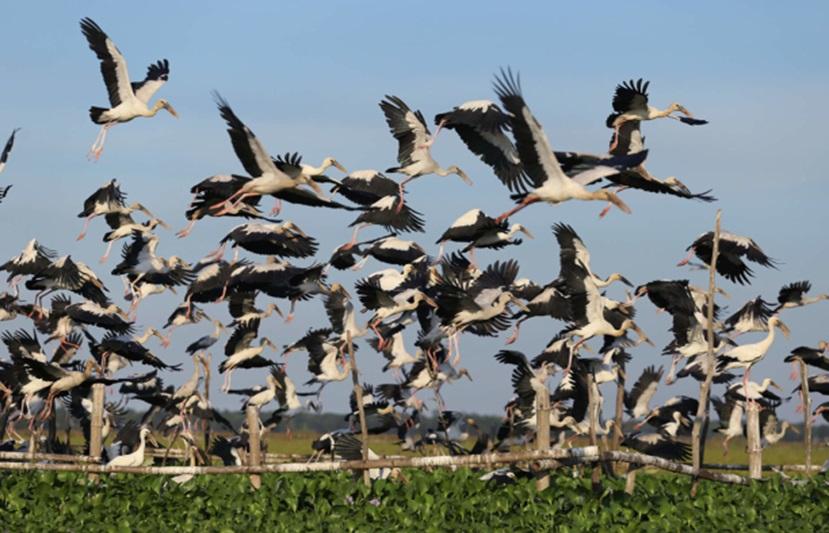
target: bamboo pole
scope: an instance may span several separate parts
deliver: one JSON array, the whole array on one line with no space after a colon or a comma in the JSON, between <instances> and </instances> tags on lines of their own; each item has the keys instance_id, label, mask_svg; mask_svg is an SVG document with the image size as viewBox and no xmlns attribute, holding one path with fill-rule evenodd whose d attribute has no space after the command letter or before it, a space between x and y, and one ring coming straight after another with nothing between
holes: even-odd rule
<instances>
[{"instance_id":1,"label":"bamboo pole","mask_svg":"<svg viewBox=\"0 0 829 533\"><path fill-rule=\"evenodd\" d=\"M248 465L252 467L260 467L261 463L261 453L260 432L258 412L256 406L248 405L246 408L246 415L248 431L249 452L248 457ZM255 473L250 475L250 481L253 488L258 490L261 486L261 477Z\"/></svg>"},{"instance_id":2,"label":"bamboo pole","mask_svg":"<svg viewBox=\"0 0 829 533\"><path fill-rule=\"evenodd\" d=\"M704 469L697 470L690 465L672 462L661 458L633 452L612 451L602 452L601 456L605 460L609 460L654 467L680 474L692 476L698 478L727 483L745 485L749 484L750 480L742 476L732 474L712 472Z\"/></svg>"},{"instance_id":3,"label":"bamboo pole","mask_svg":"<svg viewBox=\"0 0 829 533\"><path fill-rule=\"evenodd\" d=\"M105 396L105 385L102 383L94 383L92 386L92 409L90 427L90 446L89 453L92 457L100 459L103 449L103 437L102 433L103 427L103 416ZM97 476L92 475L89 480L96 480Z\"/></svg>"},{"instance_id":4,"label":"bamboo pole","mask_svg":"<svg viewBox=\"0 0 829 533\"><path fill-rule=\"evenodd\" d=\"M624 362L619 361L618 366L616 397L616 401L614 417L614 429L610 441L612 450L618 450L623 436L623 423L624 397L626 382L626 370Z\"/></svg>"},{"instance_id":5,"label":"bamboo pole","mask_svg":"<svg viewBox=\"0 0 829 533\"><path fill-rule=\"evenodd\" d=\"M96 463L100 462L100 458L96 458L88 455L72 455L64 454L42 453L16 452L0 452L0 460L41 461L52 461L72 463Z\"/></svg>"},{"instance_id":6,"label":"bamboo pole","mask_svg":"<svg viewBox=\"0 0 829 533\"><path fill-rule=\"evenodd\" d=\"M801 396L804 412L804 445L806 449L805 454L805 464L807 472L811 472L812 458L812 416L811 403L808 379L808 370L806 364L802 359L798 359L800 368L801 386Z\"/></svg>"},{"instance_id":7,"label":"bamboo pole","mask_svg":"<svg viewBox=\"0 0 829 533\"><path fill-rule=\"evenodd\" d=\"M358 408L360 426L362 438L362 457L363 461L367 461L369 448L368 439L368 433L363 400L362 388L359 382L359 376L356 358L354 353L350 329L346 331L346 341L349 360L356 403ZM368 470L363 470L363 481L366 486L370 486L371 482Z\"/></svg>"},{"instance_id":8,"label":"bamboo pole","mask_svg":"<svg viewBox=\"0 0 829 533\"><path fill-rule=\"evenodd\" d=\"M209 404L210 396L211 369L212 363L212 355L208 352L202 361L205 369L204 394L205 401ZM211 424L209 420L205 422L204 435L204 447L205 451L209 450L211 437Z\"/></svg>"},{"instance_id":9,"label":"bamboo pole","mask_svg":"<svg viewBox=\"0 0 829 533\"><path fill-rule=\"evenodd\" d=\"M589 435L590 445L598 447L597 428L600 408L598 387L595 382L595 378L592 372L588 372L586 378L587 382L588 396ZM601 489L601 465L596 465L593 469L591 480L593 491L598 493Z\"/></svg>"},{"instance_id":10,"label":"bamboo pole","mask_svg":"<svg viewBox=\"0 0 829 533\"><path fill-rule=\"evenodd\" d=\"M821 467L818 465L813 465L807 469L805 465L796 464L778 465L772 465L766 464L762 466L762 471L780 471L803 472L819 471ZM743 464L721 464L715 463L713 464L707 464L703 465L703 469L712 470L741 471L745 471L749 470L749 465Z\"/></svg>"},{"instance_id":11,"label":"bamboo pole","mask_svg":"<svg viewBox=\"0 0 829 533\"><path fill-rule=\"evenodd\" d=\"M752 479L760 479L762 476L762 451L760 439L759 410L757 402L751 402L747 404L746 413L747 421L746 423L747 443L749 463L749 477Z\"/></svg>"},{"instance_id":12,"label":"bamboo pole","mask_svg":"<svg viewBox=\"0 0 829 533\"><path fill-rule=\"evenodd\" d=\"M540 451L548 450L550 447L550 398L546 386L542 392L536 392L536 449ZM544 474L536 480L536 490L540 492L546 490L549 486L550 482L550 478L548 474Z\"/></svg>"},{"instance_id":13,"label":"bamboo pole","mask_svg":"<svg viewBox=\"0 0 829 533\"><path fill-rule=\"evenodd\" d=\"M534 462L548 460L567 460L577 462L591 462L599 460L601 455L597 447L588 446L583 448L536 450L507 453L492 453L464 456L444 456L388 457L364 461L329 461L313 463L306 462L251 466L157 466L123 467L94 464L72 464L0 462L0 470L33 470L74 471L88 473L120 473L166 475L192 474L197 475L283 473L298 473L355 470L365 470L377 468L421 468L471 466L493 466L521 462Z\"/></svg>"},{"instance_id":14,"label":"bamboo pole","mask_svg":"<svg viewBox=\"0 0 829 533\"><path fill-rule=\"evenodd\" d=\"M716 215L712 254L709 270L709 286L707 302L707 354L708 366L705 380L700 386L700 392L697 411L692 430L692 463L694 471L698 471L703 461L703 442L706 437L704 430L707 425L709 410L709 404L710 390L715 370L714 345L714 308L716 285L716 268L719 252L719 242L721 230L721 210L718 210ZM697 483L693 483L691 493L693 497L696 493Z\"/></svg>"},{"instance_id":15,"label":"bamboo pole","mask_svg":"<svg viewBox=\"0 0 829 533\"><path fill-rule=\"evenodd\" d=\"M629 495L633 495L634 494L637 469L629 468L626 474L625 493Z\"/></svg>"}]
</instances>

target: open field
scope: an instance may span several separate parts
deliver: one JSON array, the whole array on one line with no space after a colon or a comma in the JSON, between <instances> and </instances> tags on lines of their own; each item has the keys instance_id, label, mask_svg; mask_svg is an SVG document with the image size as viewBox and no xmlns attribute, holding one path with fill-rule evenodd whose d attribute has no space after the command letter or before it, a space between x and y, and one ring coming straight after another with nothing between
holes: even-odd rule
<instances>
[{"instance_id":1,"label":"open field","mask_svg":"<svg viewBox=\"0 0 829 533\"><path fill-rule=\"evenodd\" d=\"M406 472L405 482L378 482L370 489L352 481L349 475L265 475L260 491L252 491L246 476L205 476L180 486L160 476L109 476L92 485L82 476L68 473L0 474L0 524L7 531L153 530L204 531L207 523L210 531L313 531L324 530L353 531L402 530L441 531L457 528L465 532L473 522L476 530L536 530L581 531L609 528L614 531L814 531L829 520L829 489L822 478L801 486L785 485L778 481L742 487L703 482L696 498L689 497L690 481L687 477L639 476L636 494L631 497L623 492L624 480L604 480L600 493L592 492L589 478L575 478L562 474L554 476L549 490L537 494L532 480L521 480L516 485L498 486L478 481L478 473L464 470L457 472Z\"/></svg>"}]
</instances>

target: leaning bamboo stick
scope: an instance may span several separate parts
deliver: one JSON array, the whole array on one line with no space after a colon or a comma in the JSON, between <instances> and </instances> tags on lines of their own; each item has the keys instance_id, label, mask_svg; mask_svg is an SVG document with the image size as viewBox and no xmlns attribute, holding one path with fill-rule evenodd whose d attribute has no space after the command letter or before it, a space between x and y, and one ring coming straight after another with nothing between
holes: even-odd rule
<instances>
[{"instance_id":1,"label":"leaning bamboo stick","mask_svg":"<svg viewBox=\"0 0 829 533\"><path fill-rule=\"evenodd\" d=\"M47 453L10 452L9 452L0 452L0 460L13 460L28 461L32 460L39 461L52 461L72 463L97 463L101 460L95 457L84 455L55 454Z\"/></svg>"},{"instance_id":2,"label":"leaning bamboo stick","mask_svg":"<svg viewBox=\"0 0 829 533\"><path fill-rule=\"evenodd\" d=\"M602 460L626 462L632 464L655 467L672 472L709 480L735 484L748 485L750 480L742 476L732 474L712 472L702 469L696 470L693 466L669 461L661 458L633 452L608 451L601 454Z\"/></svg>"},{"instance_id":3,"label":"leaning bamboo stick","mask_svg":"<svg viewBox=\"0 0 829 533\"><path fill-rule=\"evenodd\" d=\"M714 305L716 286L716 266L719 253L719 242L721 229L721 210L718 210L716 216L712 255L709 267L709 286L707 302L707 351L706 355L708 362L706 377L700 388L700 393L698 407L692 430L692 464L695 471L699 470L703 460L703 441L706 437L703 430L708 420L710 391L715 370L714 345ZM692 496L696 491L696 483L692 488Z\"/></svg>"},{"instance_id":4,"label":"leaning bamboo stick","mask_svg":"<svg viewBox=\"0 0 829 533\"><path fill-rule=\"evenodd\" d=\"M808 370L806 364L802 359L798 359L800 369L801 385L801 399L803 404L804 416L804 431L805 463L807 471L811 471L812 459L812 420L811 403L808 379Z\"/></svg>"},{"instance_id":5,"label":"leaning bamboo stick","mask_svg":"<svg viewBox=\"0 0 829 533\"><path fill-rule=\"evenodd\" d=\"M87 473L119 473L173 475L189 474L198 475L229 474L294 473L354 470L365 470L377 468L414 468L470 466L490 466L520 462L528 462L548 460L567 460L575 462L593 462L600 458L599 448L590 446L584 448L536 450L508 453L493 453L464 456L439 456L384 458L365 461L333 461L313 463L287 463L272 465L246 466L171 466L117 467L93 464L59 464L45 463L41 464L6 462L0 462L0 470L36 470L73 471Z\"/></svg>"},{"instance_id":6,"label":"leaning bamboo stick","mask_svg":"<svg viewBox=\"0 0 829 533\"><path fill-rule=\"evenodd\" d=\"M536 448L540 451L546 450L550 448L550 396L545 386L542 392L536 392ZM547 489L550 483L550 479L549 475L541 475L536 482L536 490L540 492Z\"/></svg>"},{"instance_id":7,"label":"leaning bamboo stick","mask_svg":"<svg viewBox=\"0 0 829 533\"><path fill-rule=\"evenodd\" d=\"M822 468L817 465L813 465L807 469L806 465L797 464L775 465L765 464L761 467L763 471L786 471L797 472L818 471ZM749 465L745 464L722 464L715 463L711 464L705 464L701 467L708 470L745 471L749 470Z\"/></svg>"},{"instance_id":8,"label":"leaning bamboo stick","mask_svg":"<svg viewBox=\"0 0 829 533\"><path fill-rule=\"evenodd\" d=\"M362 387L359 382L359 375L352 342L351 331L347 329L346 336L346 341L352 378L354 394L358 410L362 439L362 457L363 461L367 461L369 448L368 441L368 433L364 407L363 402ZM368 470L363 470L363 481L366 486L370 486L371 482Z\"/></svg>"}]
</instances>

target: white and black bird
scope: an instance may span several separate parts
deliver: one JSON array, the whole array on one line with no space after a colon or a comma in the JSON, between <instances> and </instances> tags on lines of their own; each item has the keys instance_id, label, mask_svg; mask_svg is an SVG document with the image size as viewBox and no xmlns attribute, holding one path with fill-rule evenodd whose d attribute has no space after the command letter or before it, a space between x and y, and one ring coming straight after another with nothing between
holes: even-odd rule
<instances>
[{"instance_id":1,"label":"white and black bird","mask_svg":"<svg viewBox=\"0 0 829 533\"><path fill-rule=\"evenodd\" d=\"M744 368L743 387L748 389L748 383L750 371L752 366L764 358L770 349L775 339L775 329L779 328L787 338L790 333L789 328L775 315L768 320L768 333L766 337L759 342L737 346L725 352L717 357L717 366L718 370L727 370L733 368Z\"/></svg>"},{"instance_id":2,"label":"white and black bird","mask_svg":"<svg viewBox=\"0 0 829 533\"><path fill-rule=\"evenodd\" d=\"M510 117L501 110L497 104L488 100L474 100L465 102L449 111L435 116L435 124L440 128L452 129L458 134L467 147L485 163L491 167L496 175L511 192L516 192L530 187L532 183L523 170L518 152L507 133L510 127Z\"/></svg>"},{"instance_id":3,"label":"white and black bird","mask_svg":"<svg viewBox=\"0 0 829 533\"><path fill-rule=\"evenodd\" d=\"M742 258L765 267L776 268L777 262L765 254L753 239L724 231L720 233L719 246L719 253L716 266L717 272L731 281L740 284L749 284L749 278L753 277L753 272ZM714 232L710 231L701 235L690 245L686 248L689 252L687 257L680 261L677 266L683 266L688 263L694 254L706 265L710 265L713 253Z\"/></svg>"},{"instance_id":4,"label":"white and black bird","mask_svg":"<svg viewBox=\"0 0 829 533\"><path fill-rule=\"evenodd\" d=\"M82 231L75 240L82 240L85 236L89 225L93 218L104 215L128 215L135 211L139 211L143 213L151 219L157 218L142 205L136 202L128 206L126 203L126 196L121 189L117 180L113 179L102 186L98 189L84 201L83 210L78 214L78 218L84 218L84 225Z\"/></svg>"},{"instance_id":5,"label":"white and black bird","mask_svg":"<svg viewBox=\"0 0 829 533\"><path fill-rule=\"evenodd\" d=\"M227 125L227 131L230 137L233 148L240 162L252 179L242 184L240 188L224 200L223 207L216 215L224 214L236 210L247 198L268 195L273 195L283 190L299 187L304 184L309 186L317 192L321 193L319 186L308 176L301 172L297 175L292 177L278 168L275 162L256 136L235 114L228 104L218 93L213 93L221 115ZM277 214L281 208L281 201L278 201L272 213Z\"/></svg>"},{"instance_id":6,"label":"white and black bird","mask_svg":"<svg viewBox=\"0 0 829 533\"><path fill-rule=\"evenodd\" d=\"M532 182L532 190L511 195L518 205L500 216L495 220L502 221L531 204L542 201L553 204L557 204L570 200L597 200L611 202L624 212L629 213L631 209L614 193L603 189L591 191L581 184L581 180L591 182L598 178L615 173L621 168L639 165L647 156L647 150L633 155L605 160L591 169L571 178L564 173L540 124L533 115L523 98L519 80L509 71L502 71L501 79L496 79L495 89L505 109L510 115L510 124L524 171Z\"/></svg>"},{"instance_id":7,"label":"white and black bird","mask_svg":"<svg viewBox=\"0 0 829 533\"><path fill-rule=\"evenodd\" d=\"M290 221L280 224L257 222L243 224L235 227L220 241L220 248L208 256L212 258L221 258L228 243L235 249L241 248L255 254L273 256L299 258L311 257L316 253L318 246L316 239L302 231L297 225Z\"/></svg>"},{"instance_id":8,"label":"white and black bird","mask_svg":"<svg viewBox=\"0 0 829 533\"><path fill-rule=\"evenodd\" d=\"M497 222L492 218L488 216L481 210L476 208L468 211L455 220L435 243L441 245L441 249L446 241L467 243L467 246L463 248L463 252L468 252L480 248L500 249L510 245L521 245L521 239L512 240L516 234L521 233L532 239L532 233L524 226L518 223L509 225L507 221Z\"/></svg>"},{"instance_id":9,"label":"white and black bird","mask_svg":"<svg viewBox=\"0 0 829 533\"><path fill-rule=\"evenodd\" d=\"M685 107L677 103L672 103L666 108L662 110L649 105L647 90L650 82L641 78L637 80L630 80L617 85L612 102L614 112L607 117L606 123L608 127L617 129L623 124L630 121L643 121L664 118L671 118L689 125L702 125L707 124L707 120L695 119ZM685 116L674 116L674 112L678 112Z\"/></svg>"},{"instance_id":10,"label":"white and black bird","mask_svg":"<svg viewBox=\"0 0 829 533\"><path fill-rule=\"evenodd\" d=\"M10 154L14 144L16 134L21 128L15 128L8 139L0 156L0 173L2 173L5 168ZM12 185L9 185L5 187L0 187L0 203L6 197Z\"/></svg>"},{"instance_id":11,"label":"white and black bird","mask_svg":"<svg viewBox=\"0 0 829 533\"><path fill-rule=\"evenodd\" d=\"M91 18L83 18L80 23L82 31L90 47L100 61L100 70L107 88L111 108L91 107L89 111L91 120L95 123L103 126L89 153L97 159L103 150L107 130L115 124L127 122L138 117L152 117L163 108L176 118L178 114L166 99L159 99L151 107L148 102L169 77L169 61L164 59L150 65L144 80L140 82L130 82L126 60L114 43L100 27Z\"/></svg>"},{"instance_id":12,"label":"white and black bird","mask_svg":"<svg viewBox=\"0 0 829 533\"><path fill-rule=\"evenodd\" d=\"M399 196L402 203L404 188L407 183L420 176L434 174L441 176L457 175L466 183L472 186L472 182L465 172L455 165L443 168L432 158L430 150L435 138L431 135L425 119L420 111L412 111L406 103L398 97L388 95L379 104L392 134L398 142L399 146L397 159L400 166L387 169L386 172L402 173L408 177L399 183Z\"/></svg>"},{"instance_id":13,"label":"white and black bird","mask_svg":"<svg viewBox=\"0 0 829 533\"><path fill-rule=\"evenodd\" d=\"M786 309L800 307L826 300L829 300L829 294L819 294L811 297L805 296L811 289L811 284L808 280L804 280L788 284L781 288L778 294L778 305L774 311L776 312L782 309Z\"/></svg>"},{"instance_id":14,"label":"white and black bird","mask_svg":"<svg viewBox=\"0 0 829 533\"><path fill-rule=\"evenodd\" d=\"M658 370L653 366L646 367L629 392L625 390L624 399L625 408L628 414L635 419L641 418L647 415L651 410L649 405L655 394L659 384L663 376L663 370L661 366Z\"/></svg>"}]
</instances>

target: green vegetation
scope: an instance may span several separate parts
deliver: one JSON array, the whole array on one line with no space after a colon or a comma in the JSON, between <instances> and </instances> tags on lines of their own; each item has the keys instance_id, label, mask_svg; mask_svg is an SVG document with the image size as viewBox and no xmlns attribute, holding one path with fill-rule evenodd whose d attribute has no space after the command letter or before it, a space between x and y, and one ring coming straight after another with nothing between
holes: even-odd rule
<instances>
[{"instance_id":1,"label":"green vegetation","mask_svg":"<svg viewBox=\"0 0 829 533\"><path fill-rule=\"evenodd\" d=\"M72 473L0 473L0 529L7 531L172 531L357 531L532 530L583 531L604 528L608 531L813 531L829 524L829 489L821 478L796 487L775 480L745 488L703 481L696 499L689 496L690 478L645 475L638 478L634 497L623 493L624 479L604 480L601 494L592 493L589 479L571 477L563 473L553 477L550 489L539 495L530 479L504 487L478 481L479 473L463 470L456 472L406 472L407 482L379 482L369 490L346 475L265 475L260 491L253 491L246 476L202 476L180 486L161 476L105 476L95 485L84 476Z\"/></svg>"}]
</instances>

